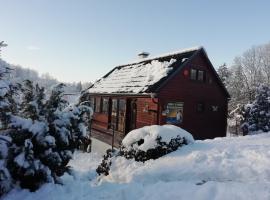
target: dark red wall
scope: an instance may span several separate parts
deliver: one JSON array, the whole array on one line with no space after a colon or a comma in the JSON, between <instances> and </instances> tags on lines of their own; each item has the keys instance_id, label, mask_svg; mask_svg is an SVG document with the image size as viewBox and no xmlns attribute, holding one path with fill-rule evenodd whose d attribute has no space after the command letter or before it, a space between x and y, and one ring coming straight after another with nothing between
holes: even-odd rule
<instances>
[{"instance_id":1,"label":"dark red wall","mask_svg":"<svg viewBox=\"0 0 270 200\"><path fill-rule=\"evenodd\" d=\"M224 91L218 83L217 79L210 67L206 57L205 58L201 52L178 74L171 79L160 91L158 96L160 100L159 107L160 111L164 110L167 102L174 101L180 101L184 102L183 115L183 122L181 126L188 131L192 133L195 139L204 139L218 137L226 135L227 105L227 97ZM206 71L206 78L205 82L191 81L189 75L187 76L184 75L184 71L187 70L190 72L190 68L194 68ZM202 101L205 105L204 112L200 113L197 112L197 104ZM161 112L160 113L159 120L160 124L164 124L166 117L161 115ZM211 109L211 105L217 105L219 108L217 112L213 112ZM209 79L212 79L212 83L209 83Z\"/></svg>"},{"instance_id":2,"label":"dark red wall","mask_svg":"<svg viewBox=\"0 0 270 200\"><path fill-rule=\"evenodd\" d=\"M137 120L136 127L139 128L148 125L158 124L157 120L158 104L156 103L157 99L151 99L150 97L148 98L138 98L137 101ZM148 108L148 112L147 110L146 108Z\"/></svg>"}]
</instances>

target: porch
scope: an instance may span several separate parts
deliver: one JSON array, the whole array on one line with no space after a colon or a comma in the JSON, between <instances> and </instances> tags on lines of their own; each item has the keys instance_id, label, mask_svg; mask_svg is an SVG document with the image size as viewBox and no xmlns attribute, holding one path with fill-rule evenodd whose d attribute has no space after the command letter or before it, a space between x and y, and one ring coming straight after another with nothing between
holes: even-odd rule
<instances>
[{"instance_id":1,"label":"porch","mask_svg":"<svg viewBox=\"0 0 270 200\"><path fill-rule=\"evenodd\" d=\"M107 129L107 130L96 127L92 127L91 130L91 137L92 137L105 143L109 145L112 145L112 141L113 141L114 147L119 148L120 146L120 144L124 137L123 133L116 131L114 131L114 139L113 136L113 130L111 129Z\"/></svg>"}]
</instances>

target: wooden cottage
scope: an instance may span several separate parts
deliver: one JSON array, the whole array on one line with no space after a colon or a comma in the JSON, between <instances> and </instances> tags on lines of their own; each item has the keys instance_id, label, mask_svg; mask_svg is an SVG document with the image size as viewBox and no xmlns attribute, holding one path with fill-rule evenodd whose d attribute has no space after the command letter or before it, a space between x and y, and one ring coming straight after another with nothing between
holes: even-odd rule
<instances>
[{"instance_id":1,"label":"wooden cottage","mask_svg":"<svg viewBox=\"0 0 270 200\"><path fill-rule=\"evenodd\" d=\"M195 139L205 139L226 136L227 107L229 95L221 80L218 76L203 47L199 47L168 54L156 57L148 58L146 52L139 55L144 57L133 63L117 66L90 87L88 91L89 98L94 109L94 114L92 122L92 131L105 135L111 135L113 129L115 130L116 136L121 139L130 131L134 129L149 125L157 124L161 125L166 124L173 124L181 127L192 133Z\"/></svg>"}]
</instances>

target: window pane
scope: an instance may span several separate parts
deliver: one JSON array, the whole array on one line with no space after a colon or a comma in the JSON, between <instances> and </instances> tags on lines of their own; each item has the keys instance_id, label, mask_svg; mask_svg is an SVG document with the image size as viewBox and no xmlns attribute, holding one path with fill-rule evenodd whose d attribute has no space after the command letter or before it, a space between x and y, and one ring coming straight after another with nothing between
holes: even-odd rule
<instances>
[{"instance_id":1,"label":"window pane","mask_svg":"<svg viewBox=\"0 0 270 200\"><path fill-rule=\"evenodd\" d=\"M190 76L191 80L196 80L197 72L197 70L193 69L191 69L191 71Z\"/></svg>"},{"instance_id":2,"label":"window pane","mask_svg":"<svg viewBox=\"0 0 270 200\"><path fill-rule=\"evenodd\" d=\"M95 107L95 103L94 105L95 101L95 99L96 98L92 97L90 99L90 107L93 108Z\"/></svg>"},{"instance_id":3,"label":"window pane","mask_svg":"<svg viewBox=\"0 0 270 200\"><path fill-rule=\"evenodd\" d=\"M118 129L119 131L124 132L125 122L126 105L126 101L124 99L120 99L119 102L119 113L118 117L119 115L118 120Z\"/></svg>"},{"instance_id":4,"label":"window pane","mask_svg":"<svg viewBox=\"0 0 270 200\"><path fill-rule=\"evenodd\" d=\"M102 113L103 113L107 114L108 112L108 102L109 102L107 98L103 98L102 105Z\"/></svg>"},{"instance_id":5,"label":"window pane","mask_svg":"<svg viewBox=\"0 0 270 200\"><path fill-rule=\"evenodd\" d=\"M95 112L100 112L100 98L96 98L95 107Z\"/></svg>"},{"instance_id":6,"label":"window pane","mask_svg":"<svg viewBox=\"0 0 270 200\"><path fill-rule=\"evenodd\" d=\"M110 127L114 129L117 130L118 118L118 99L112 99L112 103L111 118L111 124L112 126Z\"/></svg>"},{"instance_id":7,"label":"window pane","mask_svg":"<svg viewBox=\"0 0 270 200\"><path fill-rule=\"evenodd\" d=\"M200 81L204 81L204 71L200 70L198 70L198 80Z\"/></svg>"}]
</instances>

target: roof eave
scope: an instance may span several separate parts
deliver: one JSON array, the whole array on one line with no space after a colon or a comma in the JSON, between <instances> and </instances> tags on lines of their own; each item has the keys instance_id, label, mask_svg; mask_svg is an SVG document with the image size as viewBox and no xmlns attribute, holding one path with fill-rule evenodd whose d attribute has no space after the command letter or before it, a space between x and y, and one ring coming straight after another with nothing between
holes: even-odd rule
<instances>
[{"instance_id":1,"label":"roof eave","mask_svg":"<svg viewBox=\"0 0 270 200\"><path fill-rule=\"evenodd\" d=\"M143 97L150 96L153 94L151 93L95 93L87 92L91 95L98 96L141 96Z\"/></svg>"}]
</instances>

